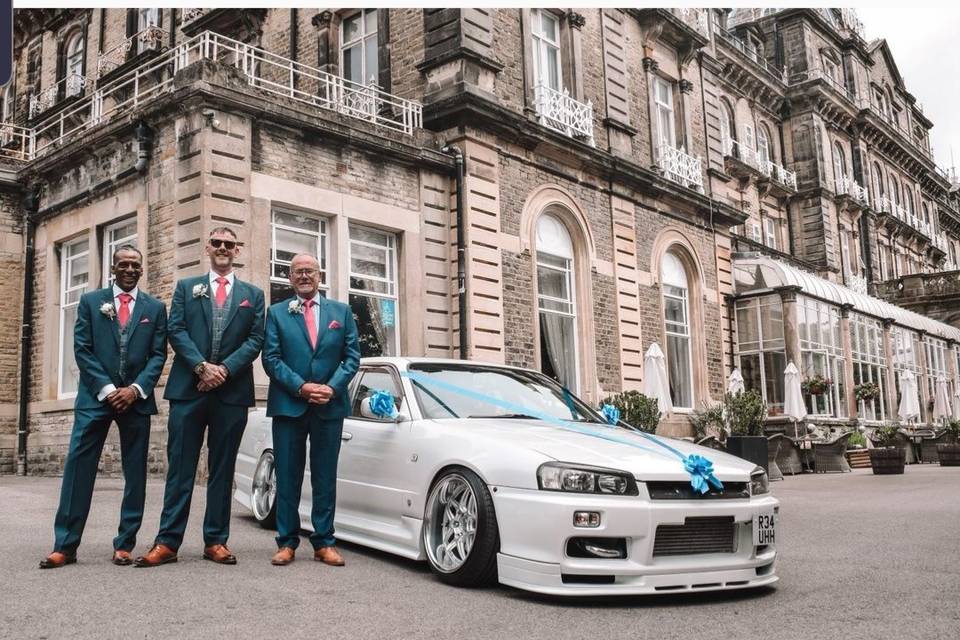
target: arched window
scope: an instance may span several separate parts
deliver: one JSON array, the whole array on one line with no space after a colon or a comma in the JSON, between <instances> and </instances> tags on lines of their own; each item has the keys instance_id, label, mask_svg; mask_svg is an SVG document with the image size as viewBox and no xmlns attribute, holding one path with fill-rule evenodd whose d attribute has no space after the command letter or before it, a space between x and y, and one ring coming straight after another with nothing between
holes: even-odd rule
<instances>
[{"instance_id":1,"label":"arched window","mask_svg":"<svg viewBox=\"0 0 960 640\"><path fill-rule=\"evenodd\" d=\"M66 41L64 75L65 82L64 93L65 97L71 97L79 94L83 88L84 56L84 45L83 32L78 29L71 34Z\"/></svg>"},{"instance_id":2,"label":"arched window","mask_svg":"<svg viewBox=\"0 0 960 640\"><path fill-rule=\"evenodd\" d=\"M885 197L885 193L883 175L880 166L877 162L874 162L873 167L873 176L875 195L878 203L880 199Z\"/></svg>"},{"instance_id":3,"label":"arched window","mask_svg":"<svg viewBox=\"0 0 960 640\"><path fill-rule=\"evenodd\" d=\"M13 82L11 81L2 89L2 96L0 96L0 110L2 110L2 114L0 114L0 121L7 123L12 123L14 119L14 93Z\"/></svg>"},{"instance_id":4,"label":"arched window","mask_svg":"<svg viewBox=\"0 0 960 640\"><path fill-rule=\"evenodd\" d=\"M922 202L922 211L923 219L925 223L930 224L931 222L930 214L928 206L926 202Z\"/></svg>"},{"instance_id":5,"label":"arched window","mask_svg":"<svg viewBox=\"0 0 960 640\"><path fill-rule=\"evenodd\" d=\"M891 175L890 178L890 186L893 199L894 203L899 207L902 203L900 193L899 184L895 176Z\"/></svg>"},{"instance_id":6,"label":"arched window","mask_svg":"<svg viewBox=\"0 0 960 640\"><path fill-rule=\"evenodd\" d=\"M732 110L726 100L721 99L720 104L720 122L721 142L723 146L723 152L725 156L733 155L736 138L736 125Z\"/></svg>"},{"instance_id":7,"label":"arched window","mask_svg":"<svg viewBox=\"0 0 960 640\"><path fill-rule=\"evenodd\" d=\"M846 178L847 174L847 171L845 155L843 148L838 140L834 145L833 156L834 154L834 165L835 179L840 180Z\"/></svg>"},{"instance_id":8,"label":"arched window","mask_svg":"<svg viewBox=\"0 0 960 640\"><path fill-rule=\"evenodd\" d=\"M694 408L691 326L689 308L689 283L687 271L679 257L674 253L668 252L663 255L661 266L661 276L666 342L666 352L669 384L671 397L674 406L680 408Z\"/></svg>"},{"instance_id":9,"label":"arched window","mask_svg":"<svg viewBox=\"0 0 960 640\"><path fill-rule=\"evenodd\" d=\"M577 324L573 242L566 227L560 219L550 214L542 214L537 221L536 232L536 253L541 371L575 393L578 389L577 334Z\"/></svg>"},{"instance_id":10,"label":"arched window","mask_svg":"<svg viewBox=\"0 0 960 640\"><path fill-rule=\"evenodd\" d=\"M760 163L762 168L766 167L773 159L771 149L770 138L770 134L769 130L765 124L761 123L758 127L757 134L757 150Z\"/></svg>"}]
</instances>

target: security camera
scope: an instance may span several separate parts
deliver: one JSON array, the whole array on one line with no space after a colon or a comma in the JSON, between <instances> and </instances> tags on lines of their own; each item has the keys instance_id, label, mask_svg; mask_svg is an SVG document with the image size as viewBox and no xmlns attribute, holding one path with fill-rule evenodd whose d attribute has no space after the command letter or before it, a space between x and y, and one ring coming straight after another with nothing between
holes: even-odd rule
<instances>
[{"instance_id":1,"label":"security camera","mask_svg":"<svg viewBox=\"0 0 960 640\"><path fill-rule=\"evenodd\" d=\"M220 128L220 121L216 117L216 112L212 109L204 109L201 113L202 116L207 119L208 123L212 126L216 128Z\"/></svg>"}]
</instances>

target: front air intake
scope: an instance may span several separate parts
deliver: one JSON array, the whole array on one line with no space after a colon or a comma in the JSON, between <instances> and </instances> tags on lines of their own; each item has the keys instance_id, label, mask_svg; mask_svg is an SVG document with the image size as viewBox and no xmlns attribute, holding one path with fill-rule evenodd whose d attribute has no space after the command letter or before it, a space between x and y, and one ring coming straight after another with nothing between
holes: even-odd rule
<instances>
[{"instance_id":1,"label":"front air intake","mask_svg":"<svg viewBox=\"0 0 960 640\"><path fill-rule=\"evenodd\" d=\"M733 516L723 516L719 517L690 517L681 525L661 525L657 527L653 553L653 557L724 553L734 553L736 549L736 526Z\"/></svg>"}]
</instances>

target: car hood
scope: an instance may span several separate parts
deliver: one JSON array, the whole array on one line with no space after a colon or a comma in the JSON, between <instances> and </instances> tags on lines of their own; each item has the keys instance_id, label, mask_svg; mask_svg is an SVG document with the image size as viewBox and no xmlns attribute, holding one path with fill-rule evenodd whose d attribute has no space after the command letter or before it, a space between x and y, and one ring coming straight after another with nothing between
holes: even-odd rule
<instances>
[{"instance_id":1,"label":"car hood","mask_svg":"<svg viewBox=\"0 0 960 640\"><path fill-rule=\"evenodd\" d=\"M658 436L649 436L620 428L613 428L600 424L573 423L568 427L548 423L538 420L484 418L480 419L448 420L436 421L467 430L479 438L490 439L500 446L519 447L534 451L557 461L603 467L631 472L638 480L687 480L690 476L684 469L681 457L693 454L704 456L713 463L714 474L721 480L746 481L756 465L742 459L714 449L699 446L691 442Z\"/></svg>"}]
</instances>

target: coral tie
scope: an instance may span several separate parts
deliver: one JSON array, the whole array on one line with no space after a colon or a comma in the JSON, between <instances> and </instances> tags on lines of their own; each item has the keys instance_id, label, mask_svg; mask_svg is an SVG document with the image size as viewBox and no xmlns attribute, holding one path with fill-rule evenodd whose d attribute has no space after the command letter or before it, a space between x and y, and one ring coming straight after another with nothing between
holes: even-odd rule
<instances>
[{"instance_id":1,"label":"coral tie","mask_svg":"<svg viewBox=\"0 0 960 640\"><path fill-rule=\"evenodd\" d=\"M218 277L216 280L218 287L215 296L215 301L218 308L222 308L226 300L227 294L227 285L230 281L224 277Z\"/></svg>"},{"instance_id":2,"label":"coral tie","mask_svg":"<svg viewBox=\"0 0 960 640\"><path fill-rule=\"evenodd\" d=\"M312 308L315 303L315 300L306 300L304 303L304 318L312 349L316 349L317 339L317 327Z\"/></svg>"},{"instance_id":3,"label":"coral tie","mask_svg":"<svg viewBox=\"0 0 960 640\"><path fill-rule=\"evenodd\" d=\"M118 311L118 318L121 329L126 327L130 314L129 303L133 300L133 296L127 293L120 293L118 297L120 301L120 305Z\"/></svg>"}]
</instances>

